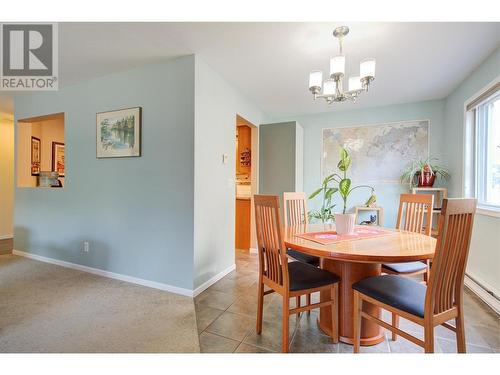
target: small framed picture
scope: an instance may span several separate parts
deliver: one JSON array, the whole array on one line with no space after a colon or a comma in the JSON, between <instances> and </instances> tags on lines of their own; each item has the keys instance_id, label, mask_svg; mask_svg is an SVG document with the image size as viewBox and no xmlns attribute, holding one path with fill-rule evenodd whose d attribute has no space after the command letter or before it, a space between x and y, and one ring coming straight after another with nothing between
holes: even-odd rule
<instances>
[{"instance_id":1,"label":"small framed picture","mask_svg":"<svg viewBox=\"0 0 500 375\"><path fill-rule=\"evenodd\" d=\"M96 154L97 158L130 157L136 157L141 156L141 125L142 107L136 107L134 108L122 109L113 111L97 113L96 118Z\"/></svg>"},{"instance_id":2,"label":"small framed picture","mask_svg":"<svg viewBox=\"0 0 500 375\"><path fill-rule=\"evenodd\" d=\"M32 136L31 139L31 175L34 176L39 176L41 167L41 142L39 138Z\"/></svg>"},{"instance_id":3,"label":"small framed picture","mask_svg":"<svg viewBox=\"0 0 500 375\"><path fill-rule=\"evenodd\" d=\"M65 145L64 143L56 142L52 142L52 171L54 171L58 172L60 178L61 177L65 177Z\"/></svg>"}]
</instances>

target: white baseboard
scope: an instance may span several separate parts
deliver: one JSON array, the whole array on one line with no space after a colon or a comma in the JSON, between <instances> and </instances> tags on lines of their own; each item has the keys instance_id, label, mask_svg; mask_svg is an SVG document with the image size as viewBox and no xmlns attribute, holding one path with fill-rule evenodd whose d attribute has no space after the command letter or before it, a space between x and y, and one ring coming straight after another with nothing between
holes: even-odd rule
<instances>
[{"instance_id":1,"label":"white baseboard","mask_svg":"<svg viewBox=\"0 0 500 375\"><path fill-rule=\"evenodd\" d=\"M478 282L481 282L487 289L489 286L473 276L477 281L477 282L470 277L467 275L465 275L464 283L466 287L467 287L482 300L489 306L498 314L500 315L500 302L495 296L490 293L493 289L489 289L489 291L484 288Z\"/></svg>"},{"instance_id":2,"label":"white baseboard","mask_svg":"<svg viewBox=\"0 0 500 375\"><path fill-rule=\"evenodd\" d=\"M256 248L251 248L250 247L249 252L253 254L257 254L258 253L258 249Z\"/></svg>"},{"instance_id":3,"label":"white baseboard","mask_svg":"<svg viewBox=\"0 0 500 375\"><path fill-rule=\"evenodd\" d=\"M13 235L11 234L7 234L9 235L0 235L0 240L12 239L13 237Z\"/></svg>"},{"instance_id":4,"label":"white baseboard","mask_svg":"<svg viewBox=\"0 0 500 375\"><path fill-rule=\"evenodd\" d=\"M73 263L42 256L18 250L13 250L13 254L16 255L21 256L39 261L56 265L81 271L105 277L119 280L157 289L189 297L193 297L193 291L191 290L157 282L134 277L116 273Z\"/></svg>"},{"instance_id":5,"label":"white baseboard","mask_svg":"<svg viewBox=\"0 0 500 375\"><path fill-rule=\"evenodd\" d=\"M229 273L236 269L236 265L234 264L229 267L216 275L208 280L198 287L194 289L193 293L193 297L195 297L201 293L215 283L221 279Z\"/></svg>"}]
</instances>

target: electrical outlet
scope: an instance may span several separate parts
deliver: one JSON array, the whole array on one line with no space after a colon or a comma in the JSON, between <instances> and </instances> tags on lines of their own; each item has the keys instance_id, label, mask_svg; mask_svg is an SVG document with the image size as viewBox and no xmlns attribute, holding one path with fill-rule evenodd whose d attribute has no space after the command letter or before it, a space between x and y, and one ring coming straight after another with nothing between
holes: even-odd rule
<instances>
[{"instance_id":1,"label":"electrical outlet","mask_svg":"<svg viewBox=\"0 0 500 375\"><path fill-rule=\"evenodd\" d=\"M83 252L88 253L89 251L89 247L90 249L89 243L88 241L84 241L83 244Z\"/></svg>"}]
</instances>

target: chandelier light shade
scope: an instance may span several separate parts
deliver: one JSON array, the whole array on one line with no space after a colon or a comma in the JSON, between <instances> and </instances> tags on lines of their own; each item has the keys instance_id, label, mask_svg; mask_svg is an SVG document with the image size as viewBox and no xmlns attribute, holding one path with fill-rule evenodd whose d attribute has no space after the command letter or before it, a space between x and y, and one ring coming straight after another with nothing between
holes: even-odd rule
<instances>
[{"instance_id":1,"label":"chandelier light shade","mask_svg":"<svg viewBox=\"0 0 500 375\"><path fill-rule=\"evenodd\" d=\"M373 58L367 58L360 62L360 73L363 90L364 88L367 92L370 84L374 79L375 77L375 59Z\"/></svg>"},{"instance_id":2,"label":"chandelier light shade","mask_svg":"<svg viewBox=\"0 0 500 375\"><path fill-rule=\"evenodd\" d=\"M310 73L309 82L309 88L311 91L315 90L318 94L321 90L323 81L322 75L323 77L323 75L322 71L316 70L317 71L313 71Z\"/></svg>"},{"instance_id":3,"label":"chandelier light shade","mask_svg":"<svg viewBox=\"0 0 500 375\"><path fill-rule=\"evenodd\" d=\"M336 88L336 84L334 79L329 79L324 82L324 86L323 91L324 95L334 95L335 93Z\"/></svg>"},{"instance_id":4,"label":"chandelier light shade","mask_svg":"<svg viewBox=\"0 0 500 375\"><path fill-rule=\"evenodd\" d=\"M375 59L373 58L367 58L363 60L362 60L360 64L360 74L361 78L370 77L375 77Z\"/></svg>"},{"instance_id":5,"label":"chandelier light shade","mask_svg":"<svg viewBox=\"0 0 500 375\"><path fill-rule=\"evenodd\" d=\"M309 80L309 89L313 95L314 99L319 98L325 99L328 104L335 102L342 102L348 100L356 101L357 97L363 92L367 92L369 87L375 78L375 68L376 62L374 58L369 58L363 59L360 63L360 71L359 75L351 75L348 80L348 91L343 91L343 81L345 74L346 57L343 53L343 38L350 32L347 26L336 27L332 35L338 39L339 45L339 54L330 59L330 73L328 78L323 83L323 71L315 70L310 73Z\"/></svg>"},{"instance_id":6,"label":"chandelier light shade","mask_svg":"<svg viewBox=\"0 0 500 375\"><path fill-rule=\"evenodd\" d=\"M350 92L353 91L357 91L362 89L362 82L361 84L360 76L351 76L350 75L349 80L348 88Z\"/></svg>"},{"instance_id":7,"label":"chandelier light shade","mask_svg":"<svg viewBox=\"0 0 500 375\"><path fill-rule=\"evenodd\" d=\"M332 78L337 75L344 75L345 73L345 56L341 55L334 57L330 59L330 77Z\"/></svg>"}]
</instances>

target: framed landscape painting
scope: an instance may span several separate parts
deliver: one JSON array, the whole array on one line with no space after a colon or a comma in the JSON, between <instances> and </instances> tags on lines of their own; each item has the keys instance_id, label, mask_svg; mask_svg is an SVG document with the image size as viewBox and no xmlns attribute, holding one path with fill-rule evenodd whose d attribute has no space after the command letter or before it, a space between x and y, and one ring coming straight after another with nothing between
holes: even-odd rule
<instances>
[{"instance_id":1,"label":"framed landscape painting","mask_svg":"<svg viewBox=\"0 0 500 375\"><path fill-rule=\"evenodd\" d=\"M97 158L130 157L137 157L141 155L141 125L142 107L136 107L134 108L122 109L113 111L97 113L96 120L96 129L97 133L96 140L96 154Z\"/></svg>"},{"instance_id":2,"label":"framed landscape painting","mask_svg":"<svg viewBox=\"0 0 500 375\"><path fill-rule=\"evenodd\" d=\"M41 142L39 138L32 136L31 139L31 175L33 176L37 176L40 174L41 164Z\"/></svg>"},{"instance_id":3,"label":"framed landscape painting","mask_svg":"<svg viewBox=\"0 0 500 375\"><path fill-rule=\"evenodd\" d=\"M65 176L65 145L64 143L56 142L52 142L52 171L54 171L58 172L60 178Z\"/></svg>"}]
</instances>

